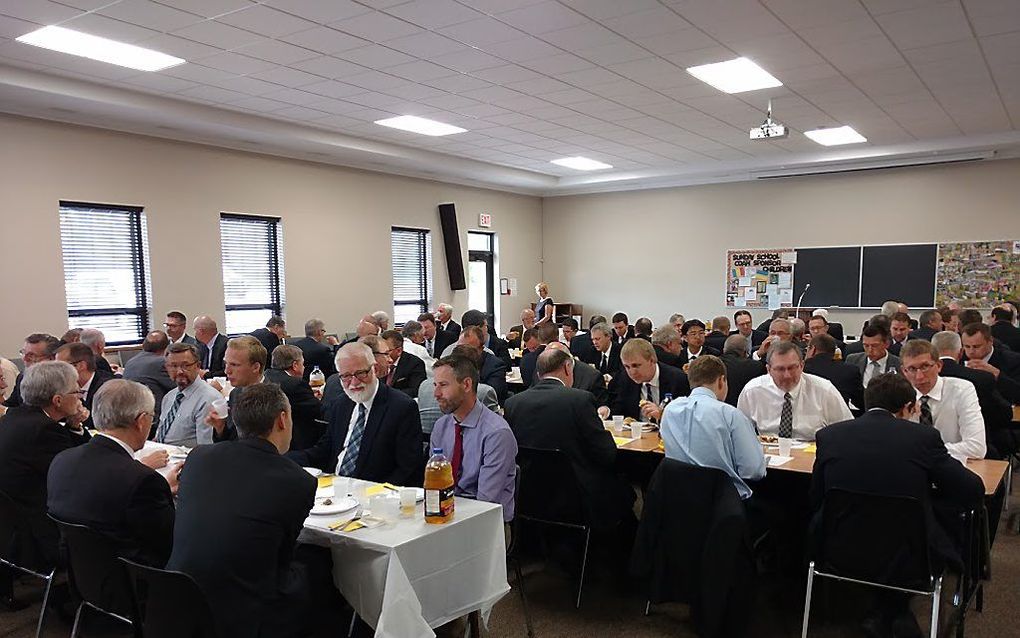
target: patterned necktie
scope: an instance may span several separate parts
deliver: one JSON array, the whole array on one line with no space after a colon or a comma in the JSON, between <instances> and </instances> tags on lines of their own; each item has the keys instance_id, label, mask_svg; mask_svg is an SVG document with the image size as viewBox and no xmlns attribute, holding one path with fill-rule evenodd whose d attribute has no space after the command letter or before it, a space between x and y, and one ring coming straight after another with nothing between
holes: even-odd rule
<instances>
[{"instance_id":1,"label":"patterned necktie","mask_svg":"<svg viewBox=\"0 0 1020 638\"><path fill-rule=\"evenodd\" d=\"M430 339L426 339L426 349L429 356L432 357L434 356L433 351L433 341Z\"/></svg>"},{"instance_id":2,"label":"patterned necktie","mask_svg":"<svg viewBox=\"0 0 1020 638\"><path fill-rule=\"evenodd\" d=\"M364 404L358 403L358 414L345 453L336 473L339 476L352 476L357 464L362 439L366 423L366 409Z\"/></svg>"},{"instance_id":3,"label":"patterned necktie","mask_svg":"<svg viewBox=\"0 0 1020 638\"><path fill-rule=\"evenodd\" d=\"M650 402L654 402L653 400L652 387L649 383L645 383L644 387L645 391L645 399Z\"/></svg>"},{"instance_id":4,"label":"patterned necktie","mask_svg":"<svg viewBox=\"0 0 1020 638\"><path fill-rule=\"evenodd\" d=\"M182 391L178 391L173 403L168 411L164 416L164 418L157 432L156 441L160 443L164 443L167 434L174 421L177 414L185 397Z\"/></svg>"},{"instance_id":5,"label":"patterned necktie","mask_svg":"<svg viewBox=\"0 0 1020 638\"><path fill-rule=\"evenodd\" d=\"M463 456L463 428L460 422L455 422L455 438L451 462L455 485L458 482L461 475Z\"/></svg>"},{"instance_id":6,"label":"patterned necktie","mask_svg":"<svg viewBox=\"0 0 1020 638\"><path fill-rule=\"evenodd\" d=\"M880 365L878 361L873 361L871 365L872 370L871 371L871 376L869 377L869 381L875 378L881 374Z\"/></svg>"},{"instance_id":7,"label":"patterned necktie","mask_svg":"<svg viewBox=\"0 0 1020 638\"><path fill-rule=\"evenodd\" d=\"M933 426L933 415L929 403L929 397L926 395L921 397L920 417L919 421L921 425Z\"/></svg>"},{"instance_id":8,"label":"patterned necktie","mask_svg":"<svg viewBox=\"0 0 1020 638\"><path fill-rule=\"evenodd\" d=\"M792 421L793 413L792 406L792 398L789 392L784 394L784 401L781 412L778 434L779 437L787 438L791 438L793 432Z\"/></svg>"}]
</instances>

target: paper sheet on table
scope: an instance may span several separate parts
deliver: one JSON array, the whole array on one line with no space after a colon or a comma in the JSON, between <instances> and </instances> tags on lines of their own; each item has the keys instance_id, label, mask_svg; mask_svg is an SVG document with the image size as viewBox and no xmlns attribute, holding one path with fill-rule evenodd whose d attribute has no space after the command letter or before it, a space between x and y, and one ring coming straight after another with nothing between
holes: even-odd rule
<instances>
[{"instance_id":1,"label":"paper sheet on table","mask_svg":"<svg viewBox=\"0 0 1020 638\"><path fill-rule=\"evenodd\" d=\"M787 463L793 459L793 456L789 456L767 455L768 467L775 467L783 465Z\"/></svg>"},{"instance_id":2,"label":"paper sheet on table","mask_svg":"<svg viewBox=\"0 0 1020 638\"><path fill-rule=\"evenodd\" d=\"M633 439L625 437L618 437L614 436L613 439L615 444L619 447L626 444L631 442Z\"/></svg>"},{"instance_id":3,"label":"paper sheet on table","mask_svg":"<svg viewBox=\"0 0 1020 638\"><path fill-rule=\"evenodd\" d=\"M780 288L788 288L792 287L792 277L791 273L778 273L778 284Z\"/></svg>"},{"instance_id":4,"label":"paper sheet on table","mask_svg":"<svg viewBox=\"0 0 1020 638\"><path fill-rule=\"evenodd\" d=\"M744 289L744 296L747 301L753 301L757 300L757 295L756 288L752 287L748 287Z\"/></svg>"},{"instance_id":5,"label":"paper sheet on table","mask_svg":"<svg viewBox=\"0 0 1020 638\"><path fill-rule=\"evenodd\" d=\"M333 476L319 476L318 479L318 488L323 488L332 486L334 478Z\"/></svg>"},{"instance_id":6,"label":"paper sheet on table","mask_svg":"<svg viewBox=\"0 0 1020 638\"><path fill-rule=\"evenodd\" d=\"M797 254L796 250L791 252L787 252L781 253L781 263L784 265L792 265L797 263Z\"/></svg>"},{"instance_id":7,"label":"paper sheet on table","mask_svg":"<svg viewBox=\"0 0 1020 638\"><path fill-rule=\"evenodd\" d=\"M780 303L785 303L792 304L793 300L793 292L791 288L781 288L779 291L779 297Z\"/></svg>"},{"instance_id":8,"label":"paper sheet on table","mask_svg":"<svg viewBox=\"0 0 1020 638\"><path fill-rule=\"evenodd\" d=\"M741 276L739 279L739 287L748 287L752 285L751 281L751 277L747 276Z\"/></svg>"}]
</instances>

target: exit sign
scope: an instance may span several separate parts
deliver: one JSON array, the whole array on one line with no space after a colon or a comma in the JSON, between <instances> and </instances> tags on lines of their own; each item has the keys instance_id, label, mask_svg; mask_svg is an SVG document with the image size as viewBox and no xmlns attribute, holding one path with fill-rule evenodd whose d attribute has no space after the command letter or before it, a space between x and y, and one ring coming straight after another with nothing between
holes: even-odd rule
<instances>
[{"instance_id":1,"label":"exit sign","mask_svg":"<svg viewBox=\"0 0 1020 638\"><path fill-rule=\"evenodd\" d=\"M479 227L484 228L490 228L492 223L491 214L481 213L479 216Z\"/></svg>"}]
</instances>

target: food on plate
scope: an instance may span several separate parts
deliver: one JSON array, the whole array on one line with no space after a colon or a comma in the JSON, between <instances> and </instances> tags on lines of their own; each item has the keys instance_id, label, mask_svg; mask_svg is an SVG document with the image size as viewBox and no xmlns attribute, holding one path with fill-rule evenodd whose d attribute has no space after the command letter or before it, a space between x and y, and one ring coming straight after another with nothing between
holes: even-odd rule
<instances>
[{"instance_id":1,"label":"food on plate","mask_svg":"<svg viewBox=\"0 0 1020 638\"><path fill-rule=\"evenodd\" d=\"M623 422L625 425L629 425L637 420L632 417L627 417L625 418L624 418Z\"/></svg>"},{"instance_id":2,"label":"food on plate","mask_svg":"<svg viewBox=\"0 0 1020 638\"><path fill-rule=\"evenodd\" d=\"M757 436L761 443L778 443L778 437L774 435L765 434L761 434Z\"/></svg>"}]
</instances>

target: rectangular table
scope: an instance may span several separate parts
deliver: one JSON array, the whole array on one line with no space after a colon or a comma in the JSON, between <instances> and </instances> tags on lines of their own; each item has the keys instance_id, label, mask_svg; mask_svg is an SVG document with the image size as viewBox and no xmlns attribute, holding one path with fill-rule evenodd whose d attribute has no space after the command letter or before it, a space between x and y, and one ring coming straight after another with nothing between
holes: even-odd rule
<instances>
[{"instance_id":1,"label":"rectangular table","mask_svg":"<svg viewBox=\"0 0 1020 638\"><path fill-rule=\"evenodd\" d=\"M433 628L475 611L487 615L495 603L510 590L506 576L505 539L501 505L456 497L454 520L444 525L425 524L422 503L417 506L414 518L398 520L380 527L346 533L327 529L329 524L345 516L309 516L299 540L330 547L333 554L335 584L360 617L374 629L376 638L433 637Z\"/></svg>"}]
</instances>

